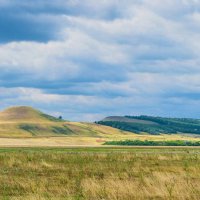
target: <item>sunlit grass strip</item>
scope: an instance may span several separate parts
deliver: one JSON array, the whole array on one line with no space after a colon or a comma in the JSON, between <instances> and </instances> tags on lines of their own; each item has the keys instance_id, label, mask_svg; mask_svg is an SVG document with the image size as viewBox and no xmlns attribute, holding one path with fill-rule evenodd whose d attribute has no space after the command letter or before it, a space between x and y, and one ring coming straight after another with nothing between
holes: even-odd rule
<instances>
[{"instance_id":1,"label":"sunlit grass strip","mask_svg":"<svg viewBox=\"0 0 200 200\"><path fill-rule=\"evenodd\" d=\"M185 141L181 140L171 141L154 141L144 140L146 141L138 140L123 140L121 141L108 141L103 144L106 145L114 145L131 146L200 146L200 141Z\"/></svg>"}]
</instances>

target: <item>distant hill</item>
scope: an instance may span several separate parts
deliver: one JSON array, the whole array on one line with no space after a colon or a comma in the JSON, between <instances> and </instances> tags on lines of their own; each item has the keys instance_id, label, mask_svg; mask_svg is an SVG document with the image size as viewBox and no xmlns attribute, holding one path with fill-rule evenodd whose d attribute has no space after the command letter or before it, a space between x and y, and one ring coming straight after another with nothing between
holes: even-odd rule
<instances>
[{"instance_id":1,"label":"distant hill","mask_svg":"<svg viewBox=\"0 0 200 200\"><path fill-rule=\"evenodd\" d=\"M108 126L99 125L92 123L68 122L46 114L42 112L31 107L23 106L17 107L12 107L0 112L0 137L29 137L64 136L79 136L100 137L110 135L122 136L128 133Z\"/></svg>"},{"instance_id":2,"label":"distant hill","mask_svg":"<svg viewBox=\"0 0 200 200\"><path fill-rule=\"evenodd\" d=\"M45 136L50 135L48 136L67 135L71 133L71 132L68 127L64 125L64 121L52 116L46 114L42 112L31 107L24 106L20 106L18 107L12 107L0 112L0 137L20 137Z\"/></svg>"},{"instance_id":3,"label":"distant hill","mask_svg":"<svg viewBox=\"0 0 200 200\"><path fill-rule=\"evenodd\" d=\"M5 110L1 112L0 113L0 121L4 121L13 122L13 121L17 122L21 121L26 122L56 122L63 121L55 117L45 114L38 110L31 108L33 107L24 106L20 106L18 107L12 107Z\"/></svg>"},{"instance_id":4,"label":"distant hill","mask_svg":"<svg viewBox=\"0 0 200 200\"><path fill-rule=\"evenodd\" d=\"M105 122L110 121L124 122L131 123L146 124L152 125L156 125L158 123L151 121L147 120L143 120L135 118L128 117L124 116L126 117L120 116L109 116L111 117L107 117L102 120L103 121Z\"/></svg>"},{"instance_id":5,"label":"distant hill","mask_svg":"<svg viewBox=\"0 0 200 200\"><path fill-rule=\"evenodd\" d=\"M166 118L162 117L142 116L110 116L112 117L107 117L96 123L103 125L109 126L120 129L126 131L137 133L145 132L150 134L154 134L167 133L165 134L174 133L183 133L200 134L200 120L198 119L182 118Z\"/></svg>"}]
</instances>

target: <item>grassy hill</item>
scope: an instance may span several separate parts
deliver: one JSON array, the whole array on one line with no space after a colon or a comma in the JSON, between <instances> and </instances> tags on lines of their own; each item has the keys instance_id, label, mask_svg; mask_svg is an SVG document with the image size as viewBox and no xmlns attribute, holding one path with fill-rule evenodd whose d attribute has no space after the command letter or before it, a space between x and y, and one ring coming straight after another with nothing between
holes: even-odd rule
<instances>
[{"instance_id":1,"label":"grassy hill","mask_svg":"<svg viewBox=\"0 0 200 200\"><path fill-rule=\"evenodd\" d=\"M56 122L63 121L55 117L45 114L38 110L32 108L32 107L25 106L21 106L19 107L12 107L5 110L1 112L0 113L0 121L3 122Z\"/></svg>"},{"instance_id":2,"label":"grassy hill","mask_svg":"<svg viewBox=\"0 0 200 200\"><path fill-rule=\"evenodd\" d=\"M32 137L55 136L75 136L96 137L100 137L112 135L126 135L127 133L123 131L110 127L99 125L92 123L70 122L58 119L58 118L48 115L30 107L24 106L18 107L12 107L0 112L0 137Z\"/></svg>"},{"instance_id":3,"label":"grassy hill","mask_svg":"<svg viewBox=\"0 0 200 200\"><path fill-rule=\"evenodd\" d=\"M182 118L166 118L162 117L142 116L122 116L124 117L118 116L112 116L104 119L96 123L103 125L105 125L120 129L126 131L137 133L145 132L151 134L156 134L165 133L163 134L179 133L200 134L200 120L198 119Z\"/></svg>"},{"instance_id":4,"label":"grassy hill","mask_svg":"<svg viewBox=\"0 0 200 200\"><path fill-rule=\"evenodd\" d=\"M32 136L59 135L67 135L71 133L71 132L67 126L65 126L64 121L59 119L43 113L38 110L34 109L30 107L22 106L18 107L12 107L0 112L0 136L3 137L28 137Z\"/></svg>"},{"instance_id":5,"label":"grassy hill","mask_svg":"<svg viewBox=\"0 0 200 200\"><path fill-rule=\"evenodd\" d=\"M55 117L46 114L34 109L30 107L20 106L22 107L13 107L0 112L0 146L57 146L80 145L100 145L107 141L135 140L150 140L154 141L177 140L184 140L198 141L199 137L197 135L189 136L191 135L171 134L170 135L164 134L159 135L143 134L137 134L133 132L133 131L137 129L131 129L118 126L125 123L132 124L138 124L138 127L147 126L156 126L160 123L147 119L140 119L128 117L113 117L105 119L106 120L101 123L105 123L105 125L101 124L81 122L72 122L61 120ZM107 125L114 120L119 120L114 122L117 123L116 128ZM123 128L123 131L117 128ZM125 130L131 130L131 132Z\"/></svg>"}]
</instances>

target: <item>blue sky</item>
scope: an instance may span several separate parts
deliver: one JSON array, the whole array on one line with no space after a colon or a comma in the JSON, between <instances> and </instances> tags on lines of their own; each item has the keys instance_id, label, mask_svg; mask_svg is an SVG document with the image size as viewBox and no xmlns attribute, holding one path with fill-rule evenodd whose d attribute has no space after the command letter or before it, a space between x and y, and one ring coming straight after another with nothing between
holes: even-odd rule
<instances>
[{"instance_id":1,"label":"blue sky","mask_svg":"<svg viewBox=\"0 0 200 200\"><path fill-rule=\"evenodd\" d=\"M191 117L200 118L200 10L200 0L123 0L34 0L0 0L0 109L15 105L29 105L56 116L63 115L66 119L80 121L94 121L109 115L141 115L139 114L181 117Z\"/></svg>"}]
</instances>

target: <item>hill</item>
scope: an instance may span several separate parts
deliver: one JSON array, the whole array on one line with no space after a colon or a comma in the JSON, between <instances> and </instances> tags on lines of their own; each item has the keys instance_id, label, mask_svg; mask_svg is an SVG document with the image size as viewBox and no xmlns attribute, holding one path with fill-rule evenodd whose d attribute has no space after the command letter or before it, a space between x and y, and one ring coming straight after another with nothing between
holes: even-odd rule
<instances>
[{"instance_id":1,"label":"hill","mask_svg":"<svg viewBox=\"0 0 200 200\"><path fill-rule=\"evenodd\" d=\"M24 137L39 136L52 135L50 136L57 135L63 135L70 134L70 131L67 126L64 126L64 121L52 116L46 114L41 112L41 111L34 109L31 107L24 106L21 106L17 107L12 107L0 112L0 137Z\"/></svg>"},{"instance_id":2,"label":"hill","mask_svg":"<svg viewBox=\"0 0 200 200\"><path fill-rule=\"evenodd\" d=\"M104 119L96 123L103 125L109 126L120 129L126 131L137 133L145 132L151 134L157 134L164 133L162 134L181 133L200 134L200 120L198 119L182 118L168 118L162 117L142 116L110 116L112 117L107 117Z\"/></svg>"},{"instance_id":3,"label":"hill","mask_svg":"<svg viewBox=\"0 0 200 200\"><path fill-rule=\"evenodd\" d=\"M112 135L123 135L127 134L127 133L117 129L105 126L92 123L70 122L58 119L58 118L48 115L42 112L31 107L23 106L18 107L12 107L0 112L0 137L39 137L54 136L52 137L61 136L75 136L96 137L100 137Z\"/></svg>"},{"instance_id":4,"label":"hill","mask_svg":"<svg viewBox=\"0 0 200 200\"><path fill-rule=\"evenodd\" d=\"M21 122L19 121L26 122L54 122L63 121L55 117L45 114L38 110L31 108L33 107L24 106L20 106L18 107L12 107L5 110L1 112L0 113L0 121L9 122Z\"/></svg>"},{"instance_id":5,"label":"hill","mask_svg":"<svg viewBox=\"0 0 200 200\"><path fill-rule=\"evenodd\" d=\"M173 134L168 135L166 134L159 135L141 134L136 134L132 132L139 132L137 128L149 126L153 127L158 126L159 123L151 119L147 119L128 117L111 117L107 118L99 124L95 123L77 122L72 122L61 120L55 117L46 114L40 111L30 107L23 106L19 107L12 107L0 112L0 146L58 146L81 145L100 145L107 141L136 140L151 140L155 141L174 140L187 140L196 141L200 139L197 135L193 135L193 138L189 135ZM129 124L136 124L138 125L136 129L131 126L127 126L127 122ZM115 120L114 125L115 123L116 128L112 127L113 125L113 120ZM109 127L107 123L111 123ZM130 130L130 132L125 130ZM123 127L120 126L123 124Z\"/></svg>"}]
</instances>

